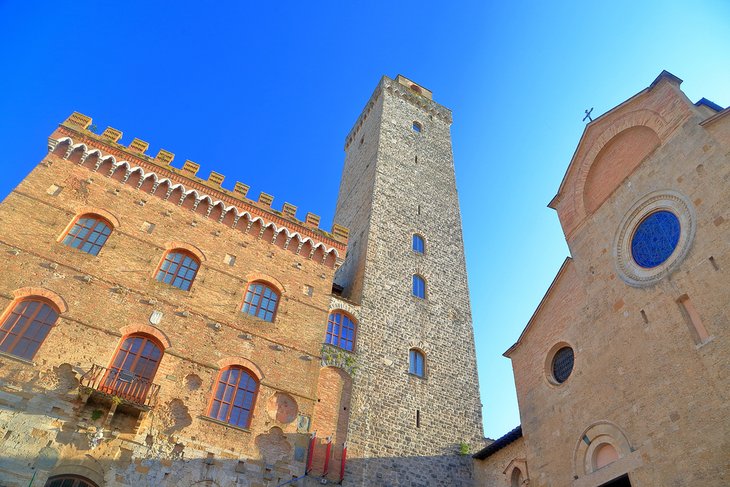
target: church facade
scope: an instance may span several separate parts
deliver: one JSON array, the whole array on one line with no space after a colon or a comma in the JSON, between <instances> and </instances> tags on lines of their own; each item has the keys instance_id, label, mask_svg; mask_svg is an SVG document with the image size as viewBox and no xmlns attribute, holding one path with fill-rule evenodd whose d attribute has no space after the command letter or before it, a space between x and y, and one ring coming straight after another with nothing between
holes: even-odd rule
<instances>
[{"instance_id":1,"label":"church facade","mask_svg":"<svg viewBox=\"0 0 730 487\"><path fill-rule=\"evenodd\" d=\"M96 487L105 486L266 486L336 484L359 486L436 485L472 486L471 458L465 453L483 445L476 362L450 137L451 111L433 101L431 92L401 76L381 80L345 142L346 161L332 231L321 230L315 213L299 218L294 204L272 208L273 195L263 193L254 201L243 182L224 189L222 173L198 177L199 165L191 161L173 167L173 153L161 149L154 158L141 138L121 145L122 132L110 127L97 135L89 117L75 112L48 137L48 154L0 205L0 439L0 486ZM452 356L462 357L458 371L453 368Z\"/></svg>"},{"instance_id":2,"label":"church facade","mask_svg":"<svg viewBox=\"0 0 730 487\"><path fill-rule=\"evenodd\" d=\"M556 210L571 252L517 342L504 353L512 362L522 425L474 455L477 486L572 486L576 487L677 486L730 486L730 288L727 275L730 257L730 112L703 98L695 104L680 90L681 80L665 71L647 88L588 124L550 207Z\"/></svg>"}]
</instances>

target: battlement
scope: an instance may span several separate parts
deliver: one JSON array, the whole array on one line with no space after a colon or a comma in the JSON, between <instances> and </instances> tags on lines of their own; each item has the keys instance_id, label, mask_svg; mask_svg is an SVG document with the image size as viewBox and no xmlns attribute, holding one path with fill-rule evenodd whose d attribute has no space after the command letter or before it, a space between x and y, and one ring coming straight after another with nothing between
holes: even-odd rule
<instances>
[{"instance_id":1,"label":"battlement","mask_svg":"<svg viewBox=\"0 0 730 487\"><path fill-rule=\"evenodd\" d=\"M235 183L233 190L222 188L225 175L212 171L206 180L197 176L201 165L187 159L181 168L172 167L175 153L160 149L155 157L145 154L150 144L135 137L127 147L119 143L123 133L119 130L108 126L100 135L90 130L92 118L74 111L49 138L49 151L53 151L60 142L69 144L64 158L68 158L74 150L82 150L79 160L80 164L93 153L98 153L99 165L103 159L112 159L112 171L124 165L127 173L124 177L125 182L138 168L142 174L138 187L142 187L143 181L149 179L155 181L155 187L166 179L170 188L181 186L184 195L192 194L195 198L194 207L198 207L201 202L206 201L209 208L206 214L211 214L214 207L220 206L220 221L227 214L235 214L235 221L246 213L251 221L260 220L263 227L273 223L277 230L286 229L287 235L300 235L300 241L311 240L316 247L319 242L335 252L340 259L344 257L349 233L348 229L336 224L327 232L319 228L320 216L309 212L303 221L296 218L297 207L289 203L284 203L281 212L271 207L274 199L272 195L262 192L256 201L247 198L249 186L239 181Z\"/></svg>"},{"instance_id":2,"label":"battlement","mask_svg":"<svg viewBox=\"0 0 730 487\"><path fill-rule=\"evenodd\" d=\"M383 76L345 140L345 150L347 150L352 142L357 138L358 132L367 118L380 97L383 90L395 95L399 96L410 103L426 111L428 114L441 120L448 124L452 124L452 115L449 109L433 101L433 93L429 90L405 77L401 75L397 75L395 80L385 76Z\"/></svg>"}]
</instances>

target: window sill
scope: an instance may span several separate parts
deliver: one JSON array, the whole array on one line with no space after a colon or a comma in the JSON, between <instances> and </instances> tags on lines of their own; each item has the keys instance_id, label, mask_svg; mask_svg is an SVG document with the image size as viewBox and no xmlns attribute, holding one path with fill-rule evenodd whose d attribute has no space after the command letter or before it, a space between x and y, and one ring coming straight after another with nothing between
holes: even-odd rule
<instances>
[{"instance_id":1,"label":"window sill","mask_svg":"<svg viewBox=\"0 0 730 487\"><path fill-rule=\"evenodd\" d=\"M203 420L216 424L229 428L247 433L251 433L252 432L248 429L218 420L204 415L201 415L197 418Z\"/></svg>"},{"instance_id":2,"label":"window sill","mask_svg":"<svg viewBox=\"0 0 730 487\"><path fill-rule=\"evenodd\" d=\"M715 340L715 336L713 335L710 336L702 342L695 345L695 348L698 350L711 343Z\"/></svg>"},{"instance_id":3,"label":"window sill","mask_svg":"<svg viewBox=\"0 0 730 487\"><path fill-rule=\"evenodd\" d=\"M11 354L3 352L0 352L0 357L8 358L9 359L23 363L27 365L35 366L37 365L36 363Z\"/></svg>"},{"instance_id":4,"label":"window sill","mask_svg":"<svg viewBox=\"0 0 730 487\"><path fill-rule=\"evenodd\" d=\"M406 372L407 375L414 378L425 381L427 380L427 377L425 375L423 376L413 373L409 372Z\"/></svg>"}]
</instances>

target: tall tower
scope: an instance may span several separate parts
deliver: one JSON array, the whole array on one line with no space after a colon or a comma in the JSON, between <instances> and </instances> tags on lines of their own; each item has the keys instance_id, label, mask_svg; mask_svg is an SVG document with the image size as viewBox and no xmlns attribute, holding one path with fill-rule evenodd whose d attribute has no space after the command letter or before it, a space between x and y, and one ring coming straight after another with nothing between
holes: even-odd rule
<instances>
[{"instance_id":1,"label":"tall tower","mask_svg":"<svg viewBox=\"0 0 730 487\"><path fill-rule=\"evenodd\" d=\"M459 206L455 181L450 131L451 111L432 100L432 92L399 75L395 80L383 77L345 142L346 156L334 222L350 228L348 256L334 280L344 288L343 296L361 308L355 347L358 369L354 377L348 436L348 485L376 486L381 485L471 485L470 457L458 455L468 445L474 446L482 440L481 411ZM424 244L414 243L414 234Z\"/></svg>"}]
</instances>

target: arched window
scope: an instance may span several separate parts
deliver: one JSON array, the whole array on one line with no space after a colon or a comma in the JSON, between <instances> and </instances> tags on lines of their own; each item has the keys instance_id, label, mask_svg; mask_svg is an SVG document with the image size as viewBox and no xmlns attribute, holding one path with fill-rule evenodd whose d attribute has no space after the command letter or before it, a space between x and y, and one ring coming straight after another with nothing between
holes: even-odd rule
<instances>
[{"instance_id":1,"label":"arched window","mask_svg":"<svg viewBox=\"0 0 730 487\"><path fill-rule=\"evenodd\" d=\"M73 475L60 475L51 477L46 481L45 487L97 487L97 484L84 477Z\"/></svg>"},{"instance_id":2,"label":"arched window","mask_svg":"<svg viewBox=\"0 0 730 487\"><path fill-rule=\"evenodd\" d=\"M413 131L417 133L421 133L423 129L423 127L421 123L417 121L413 121L412 126Z\"/></svg>"},{"instance_id":3,"label":"arched window","mask_svg":"<svg viewBox=\"0 0 730 487\"><path fill-rule=\"evenodd\" d=\"M419 377L425 377L425 358L424 354L420 351L416 349L411 349L409 352L409 373L415 375Z\"/></svg>"},{"instance_id":4,"label":"arched window","mask_svg":"<svg viewBox=\"0 0 730 487\"><path fill-rule=\"evenodd\" d=\"M221 370L213 390L213 395L208 412L209 417L243 428L249 428L258 388L258 382L254 376L241 366L231 366Z\"/></svg>"},{"instance_id":5,"label":"arched window","mask_svg":"<svg viewBox=\"0 0 730 487\"><path fill-rule=\"evenodd\" d=\"M28 360L33 358L58 318L58 309L49 302L37 297L30 297L15 302L5 315L0 328L0 351Z\"/></svg>"},{"instance_id":6,"label":"arched window","mask_svg":"<svg viewBox=\"0 0 730 487\"><path fill-rule=\"evenodd\" d=\"M423 299L425 299L426 295L426 285L425 280L420 276L414 273L412 283L412 294L416 297Z\"/></svg>"},{"instance_id":7,"label":"arched window","mask_svg":"<svg viewBox=\"0 0 730 487\"><path fill-rule=\"evenodd\" d=\"M514 468L512 472L511 479L511 487L521 487L523 486L524 478L522 472L519 468Z\"/></svg>"},{"instance_id":8,"label":"arched window","mask_svg":"<svg viewBox=\"0 0 730 487\"><path fill-rule=\"evenodd\" d=\"M272 322L276 313L279 297L278 292L265 283L260 281L256 281L249 284L244 298L244 302L241 311L248 314L259 318L266 321Z\"/></svg>"},{"instance_id":9,"label":"arched window","mask_svg":"<svg viewBox=\"0 0 730 487\"><path fill-rule=\"evenodd\" d=\"M425 250L424 238L417 234L413 234L412 241L412 248L414 252L421 254L423 254Z\"/></svg>"},{"instance_id":10,"label":"arched window","mask_svg":"<svg viewBox=\"0 0 730 487\"><path fill-rule=\"evenodd\" d=\"M186 291L189 290L196 275L200 264L198 260L193 254L181 249L176 249L168 252L159 268L156 278L157 280Z\"/></svg>"},{"instance_id":11,"label":"arched window","mask_svg":"<svg viewBox=\"0 0 730 487\"><path fill-rule=\"evenodd\" d=\"M351 317L342 311L334 311L329 315L326 340L326 343L342 348L349 351L353 350L355 335L355 324Z\"/></svg>"},{"instance_id":12,"label":"arched window","mask_svg":"<svg viewBox=\"0 0 730 487\"><path fill-rule=\"evenodd\" d=\"M112 226L106 219L94 214L86 214L79 217L62 241L64 244L95 256L99 253L111 233Z\"/></svg>"},{"instance_id":13,"label":"arched window","mask_svg":"<svg viewBox=\"0 0 730 487\"><path fill-rule=\"evenodd\" d=\"M150 336L142 334L130 335L124 339L111 362L107 373L103 380L101 390L137 403L143 403L151 387L163 353L162 345L155 339Z\"/></svg>"}]
</instances>

